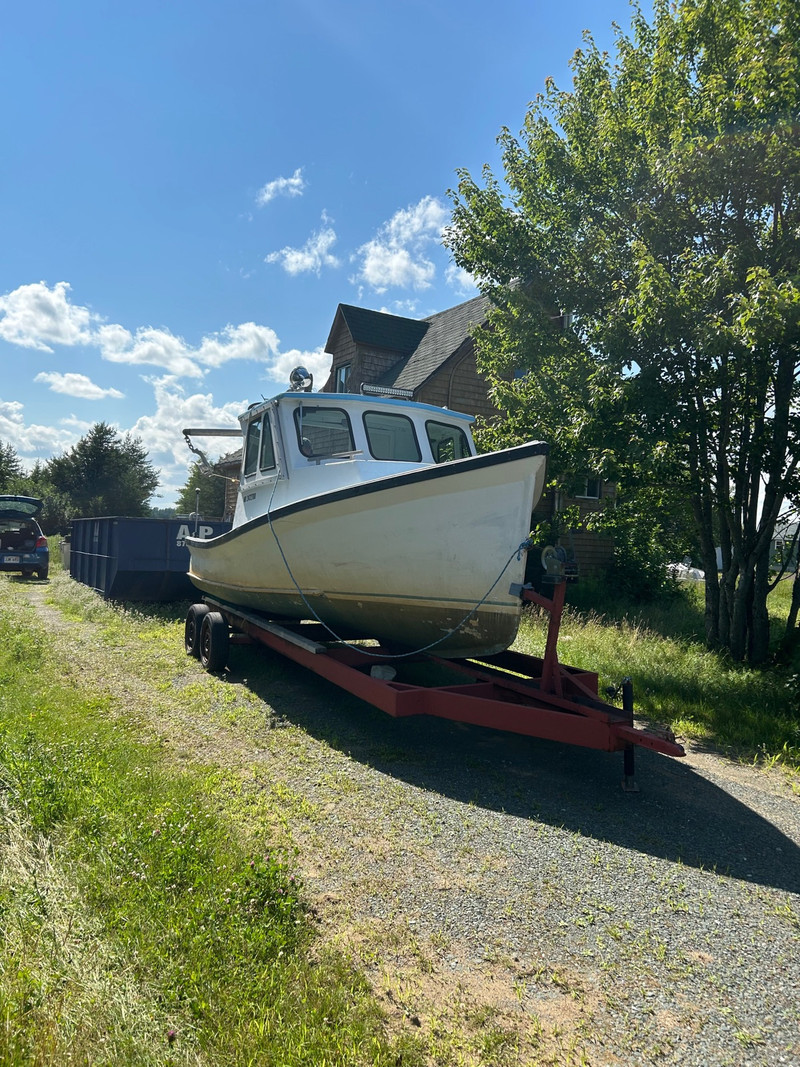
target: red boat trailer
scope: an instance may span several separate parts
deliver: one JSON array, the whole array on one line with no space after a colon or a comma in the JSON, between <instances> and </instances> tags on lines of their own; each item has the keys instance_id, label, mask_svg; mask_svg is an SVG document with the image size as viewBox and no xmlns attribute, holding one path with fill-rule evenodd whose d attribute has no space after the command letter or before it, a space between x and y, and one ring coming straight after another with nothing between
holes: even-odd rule
<instances>
[{"instance_id":1,"label":"red boat trailer","mask_svg":"<svg viewBox=\"0 0 800 1067\"><path fill-rule=\"evenodd\" d=\"M545 597L528 586L514 586L512 592L550 612L544 658L508 650L489 656L461 659L444 659L429 653L400 654L375 642L358 646L355 638L335 641L323 624L272 619L209 597L190 607L185 626L185 651L198 657L207 671L221 671L227 666L230 643L260 642L392 716L428 715L554 741L624 754L623 789L634 792L634 747L640 746L675 757L686 753L669 729L635 727L631 679L622 682L622 709L605 702L598 695L598 674L561 664L557 656L557 642L564 602L566 581L555 583L552 598Z\"/></svg>"}]
</instances>

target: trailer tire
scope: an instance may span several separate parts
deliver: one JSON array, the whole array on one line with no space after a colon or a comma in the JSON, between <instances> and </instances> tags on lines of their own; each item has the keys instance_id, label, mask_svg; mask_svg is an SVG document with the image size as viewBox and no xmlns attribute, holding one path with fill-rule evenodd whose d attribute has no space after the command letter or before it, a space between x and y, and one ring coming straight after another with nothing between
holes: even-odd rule
<instances>
[{"instance_id":1,"label":"trailer tire","mask_svg":"<svg viewBox=\"0 0 800 1067\"><path fill-rule=\"evenodd\" d=\"M200 658L200 633L203 620L210 610L206 604L197 603L190 606L185 623L185 653L196 658Z\"/></svg>"},{"instance_id":2,"label":"trailer tire","mask_svg":"<svg viewBox=\"0 0 800 1067\"><path fill-rule=\"evenodd\" d=\"M206 670L213 673L224 670L228 661L230 640L228 624L221 613L210 611L203 617L200 633L200 661Z\"/></svg>"}]
</instances>

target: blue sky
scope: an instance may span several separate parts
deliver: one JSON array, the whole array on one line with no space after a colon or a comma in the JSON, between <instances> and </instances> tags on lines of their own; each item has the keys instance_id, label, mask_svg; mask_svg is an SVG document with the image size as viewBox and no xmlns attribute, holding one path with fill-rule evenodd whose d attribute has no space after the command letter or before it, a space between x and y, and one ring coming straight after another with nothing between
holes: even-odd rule
<instances>
[{"instance_id":1,"label":"blue sky","mask_svg":"<svg viewBox=\"0 0 800 1067\"><path fill-rule=\"evenodd\" d=\"M420 318L468 299L476 292L439 243L459 168L477 176L485 162L501 175L495 139L504 125L516 133L548 74L569 88L569 59L588 28L602 47L613 47L612 22L630 28L628 0L565 0L560 4L518 0L367 3L363 0L115 0L39 0L5 6L0 33L0 441L13 445L25 465L63 452L100 420L141 437L163 481L154 505L170 506L192 460L179 431L184 425L231 425L247 404L285 388L291 367L304 363L322 386L330 362L323 349L339 302Z\"/></svg>"}]
</instances>

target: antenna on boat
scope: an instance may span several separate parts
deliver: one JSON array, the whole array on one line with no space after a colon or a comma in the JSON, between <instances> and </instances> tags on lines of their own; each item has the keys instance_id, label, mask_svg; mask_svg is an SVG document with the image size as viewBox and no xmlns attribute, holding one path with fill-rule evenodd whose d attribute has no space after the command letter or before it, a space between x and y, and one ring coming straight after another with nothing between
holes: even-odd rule
<instances>
[{"instance_id":1,"label":"antenna on boat","mask_svg":"<svg viewBox=\"0 0 800 1067\"><path fill-rule=\"evenodd\" d=\"M293 369L290 374L290 387L292 391L298 391L311 392L313 385L313 377L306 368L302 366L298 366Z\"/></svg>"}]
</instances>

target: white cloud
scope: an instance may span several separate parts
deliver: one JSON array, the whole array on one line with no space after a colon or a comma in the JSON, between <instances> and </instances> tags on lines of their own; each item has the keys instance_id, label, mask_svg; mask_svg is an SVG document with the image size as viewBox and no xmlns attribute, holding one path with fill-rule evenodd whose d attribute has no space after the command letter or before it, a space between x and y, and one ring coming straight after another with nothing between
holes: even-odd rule
<instances>
[{"instance_id":1,"label":"white cloud","mask_svg":"<svg viewBox=\"0 0 800 1067\"><path fill-rule=\"evenodd\" d=\"M134 334L117 324L101 327L97 334L97 340L103 358L111 362L138 365L150 365L165 369L173 374L189 377L202 377L203 371L192 353L183 340L166 330L147 327L139 328Z\"/></svg>"},{"instance_id":2,"label":"white cloud","mask_svg":"<svg viewBox=\"0 0 800 1067\"><path fill-rule=\"evenodd\" d=\"M263 360L278 353L279 340L275 331L270 328L250 322L237 326L227 325L222 332L203 339L196 353L196 357L204 366L217 367L232 360Z\"/></svg>"},{"instance_id":3,"label":"white cloud","mask_svg":"<svg viewBox=\"0 0 800 1067\"><path fill-rule=\"evenodd\" d=\"M181 377L200 378L205 374L204 368L218 367L233 360L265 360L278 351L279 339L272 329L251 322L235 326L229 325L221 332L203 338L198 347L193 349L181 338L166 330L147 327L138 329L134 335L117 324L101 327L97 332L97 339L104 359L117 363L155 366Z\"/></svg>"},{"instance_id":4,"label":"white cloud","mask_svg":"<svg viewBox=\"0 0 800 1067\"><path fill-rule=\"evenodd\" d=\"M445 273L446 282L457 294L464 296L477 294L478 288L475 278L468 272L464 269L454 264L450 264Z\"/></svg>"},{"instance_id":5,"label":"white cloud","mask_svg":"<svg viewBox=\"0 0 800 1067\"><path fill-rule=\"evenodd\" d=\"M4 296L0 296L0 339L25 347L51 352L53 344L70 346L90 343L92 338L91 323L97 319L87 308L72 304L68 301L69 283L59 282L50 289L44 281L21 286Z\"/></svg>"},{"instance_id":6,"label":"white cloud","mask_svg":"<svg viewBox=\"0 0 800 1067\"><path fill-rule=\"evenodd\" d=\"M356 280L363 281L377 292L381 293L391 286L421 290L430 287L435 275L435 265L427 256L427 250L433 244L440 245L442 231L448 218L447 207L434 197L428 196L415 205L399 211L378 231L377 235L358 249L356 258L360 258L361 264Z\"/></svg>"},{"instance_id":7,"label":"white cloud","mask_svg":"<svg viewBox=\"0 0 800 1067\"><path fill-rule=\"evenodd\" d=\"M53 392L84 399L94 400L108 398L120 399L124 397L123 393L113 388L103 388L95 384L86 375L74 373L41 372L35 376L34 381L48 384Z\"/></svg>"},{"instance_id":8,"label":"white cloud","mask_svg":"<svg viewBox=\"0 0 800 1067\"><path fill-rule=\"evenodd\" d=\"M306 188L306 183L302 174L302 168L297 168L291 178L280 177L265 184L257 193L256 201L259 206L263 206L279 196L290 197L301 196Z\"/></svg>"},{"instance_id":9,"label":"white cloud","mask_svg":"<svg viewBox=\"0 0 800 1067\"><path fill-rule=\"evenodd\" d=\"M38 459L46 460L74 444L81 434L76 432L66 419L61 422L62 428L51 425L26 424L24 418L24 405L16 401L4 401L0 398L0 440L11 445L25 464L30 465Z\"/></svg>"},{"instance_id":10,"label":"white cloud","mask_svg":"<svg viewBox=\"0 0 800 1067\"><path fill-rule=\"evenodd\" d=\"M171 506L177 491L185 485L189 468L197 457L187 449L181 430L192 427L219 428L228 427L239 429L238 416L246 409L248 401L244 399L227 403L221 406L214 404L211 393L193 393L187 396L174 376L168 375L148 380L154 389L155 409L153 413L140 417L131 428L132 435L141 438L147 447L149 458L160 471L160 485L153 503L157 506ZM212 461L241 446L241 440L235 437L192 438L194 443L205 449Z\"/></svg>"},{"instance_id":11,"label":"white cloud","mask_svg":"<svg viewBox=\"0 0 800 1067\"><path fill-rule=\"evenodd\" d=\"M266 263L280 263L285 271L291 275L313 272L319 275L323 267L339 267L339 261L330 251L337 239L336 233L329 225L313 234L302 248L286 247L265 257Z\"/></svg>"},{"instance_id":12,"label":"white cloud","mask_svg":"<svg viewBox=\"0 0 800 1067\"><path fill-rule=\"evenodd\" d=\"M144 441L155 463L165 462L181 469L185 473L194 458L187 448L182 433L185 427L231 427L238 430L238 416L247 408L248 400L235 400L220 406L215 404L211 393L192 393L187 395L174 376L166 375L160 378L146 379L154 389L155 409L152 414L142 416L131 426L131 433ZM208 438L208 444L220 454L240 446L235 438Z\"/></svg>"},{"instance_id":13,"label":"white cloud","mask_svg":"<svg viewBox=\"0 0 800 1067\"><path fill-rule=\"evenodd\" d=\"M221 332L203 337L196 348L166 329L141 327L132 332L117 323L104 323L87 309L70 303L68 283L60 282L50 289L44 282L23 286L0 298L0 339L22 347L52 352L52 345L70 346L81 345L99 350L101 357L111 363L156 367L175 375L190 378L202 378L208 368L216 368L233 360L266 361L278 355L279 339L273 329L252 322L226 326ZM116 390L102 390L80 374L40 374L36 380L49 384L54 391L83 398L122 397Z\"/></svg>"}]
</instances>

